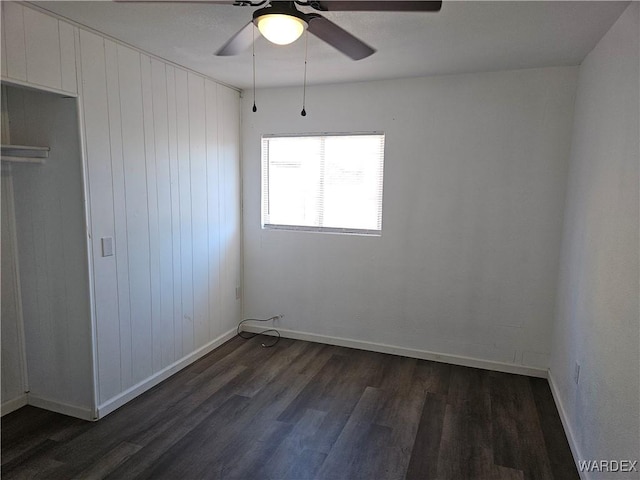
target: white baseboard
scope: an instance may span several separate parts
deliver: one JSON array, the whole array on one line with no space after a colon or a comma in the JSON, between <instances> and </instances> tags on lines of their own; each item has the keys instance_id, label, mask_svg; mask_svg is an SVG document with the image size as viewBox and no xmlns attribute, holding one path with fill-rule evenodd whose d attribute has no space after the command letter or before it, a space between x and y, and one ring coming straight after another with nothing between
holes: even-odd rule
<instances>
[{"instance_id":1,"label":"white baseboard","mask_svg":"<svg viewBox=\"0 0 640 480\"><path fill-rule=\"evenodd\" d=\"M29 393L27 395L27 404L33 406L81 419L86 420L93 420L92 409L70 405L40 397Z\"/></svg>"},{"instance_id":2,"label":"white baseboard","mask_svg":"<svg viewBox=\"0 0 640 480\"><path fill-rule=\"evenodd\" d=\"M24 393L15 398L2 403L0 407L0 416L6 415L22 407L27 405L27 395L28 394Z\"/></svg>"},{"instance_id":3,"label":"white baseboard","mask_svg":"<svg viewBox=\"0 0 640 480\"><path fill-rule=\"evenodd\" d=\"M580 453L580 451L573 432L569 418L565 409L551 371L550 369L548 372L548 380L554 401L560 417L571 451L577 469L581 479L584 480L589 480L592 476L587 472L580 471L579 460L583 458Z\"/></svg>"},{"instance_id":4,"label":"white baseboard","mask_svg":"<svg viewBox=\"0 0 640 480\"><path fill-rule=\"evenodd\" d=\"M210 352L236 335L236 328L233 329L218 337L202 347L170 365L146 379L131 387L120 394L99 405L97 410L98 414L98 419L105 416L156 385Z\"/></svg>"},{"instance_id":5,"label":"white baseboard","mask_svg":"<svg viewBox=\"0 0 640 480\"><path fill-rule=\"evenodd\" d=\"M435 361L457 365L523 375L542 378L547 378L547 370L539 368L480 359L469 357L427 351L371 342L329 336L278 328L282 337L340 346L409 357L419 359ZM244 324L243 329L250 332L261 332L264 328Z\"/></svg>"}]
</instances>

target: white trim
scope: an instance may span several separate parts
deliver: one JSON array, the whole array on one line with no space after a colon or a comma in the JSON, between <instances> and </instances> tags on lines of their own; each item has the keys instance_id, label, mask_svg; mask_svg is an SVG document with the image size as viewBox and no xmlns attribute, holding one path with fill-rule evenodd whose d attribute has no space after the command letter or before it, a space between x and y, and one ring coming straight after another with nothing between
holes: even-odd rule
<instances>
[{"instance_id":1,"label":"white trim","mask_svg":"<svg viewBox=\"0 0 640 480\"><path fill-rule=\"evenodd\" d=\"M262 225L262 230L269 230L295 232L300 232L323 233L327 234L350 235L373 237L382 237L382 230L363 229L351 228L340 228L311 226L282 224L274 224L266 223Z\"/></svg>"},{"instance_id":2,"label":"white trim","mask_svg":"<svg viewBox=\"0 0 640 480\"><path fill-rule=\"evenodd\" d=\"M0 409L0 416L4 416L27 405L27 395L28 394L24 393L13 399L5 402L1 404Z\"/></svg>"},{"instance_id":3,"label":"white trim","mask_svg":"<svg viewBox=\"0 0 640 480\"><path fill-rule=\"evenodd\" d=\"M81 162L83 205L85 236L85 243L87 263L86 280L89 287L90 332L91 338L91 388L92 420L98 420L99 378L98 374L97 337L97 321L95 297L94 265L92 231L91 208L90 204L91 200L89 184L88 161L88 155L86 141L86 130L84 114L84 100L80 37L80 29L75 29L74 34L76 69L76 79L78 94L78 98L76 102L76 115L78 127Z\"/></svg>"},{"instance_id":4,"label":"white trim","mask_svg":"<svg viewBox=\"0 0 640 480\"><path fill-rule=\"evenodd\" d=\"M2 82L8 85L15 86L37 91L43 91L56 94L64 97L68 97L75 98L79 95L75 92L67 91L47 86L42 85L32 82L20 80L4 76L3 75L0 79Z\"/></svg>"},{"instance_id":5,"label":"white trim","mask_svg":"<svg viewBox=\"0 0 640 480\"><path fill-rule=\"evenodd\" d=\"M555 381L550 369L549 368L547 377L555 404L557 409L564 429L565 435L568 441L577 470L582 480L589 480L591 477L588 472L580 471L579 460L583 458L581 454L573 432L569 418L562 402L559 390L557 389Z\"/></svg>"},{"instance_id":6,"label":"white trim","mask_svg":"<svg viewBox=\"0 0 640 480\"><path fill-rule=\"evenodd\" d=\"M45 409L51 411L85 420L93 420L93 417L91 408L81 407L62 403L44 398L28 393L27 396L27 404L33 406Z\"/></svg>"},{"instance_id":7,"label":"white trim","mask_svg":"<svg viewBox=\"0 0 640 480\"><path fill-rule=\"evenodd\" d=\"M457 365L484 369L541 378L547 378L547 370L539 368L480 359L476 358L408 348L384 344L330 336L277 328L282 337L340 346L396 355ZM259 332L265 329L257 326L243 325L243 330L251 332Z\"/></svg>"},{"instance_id":8,"label":"white trim","mask_svg":"<svg viewBox=\"0 0 640 480\"><path fill-rule=\"evenodd\" d=\"M102 418L141 394L165 380L175 373L189 365L210 352L232 338L237 334L235 326L234 328L223 334L197 350L189 354L158 372L98 406L97 411L97 417Z\"/></svg>"}]
</instances>

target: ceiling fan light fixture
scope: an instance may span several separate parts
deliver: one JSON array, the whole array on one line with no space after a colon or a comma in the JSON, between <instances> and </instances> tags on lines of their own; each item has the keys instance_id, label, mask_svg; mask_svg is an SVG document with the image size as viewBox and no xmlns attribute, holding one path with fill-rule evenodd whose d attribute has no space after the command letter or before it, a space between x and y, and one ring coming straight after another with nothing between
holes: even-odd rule
<instances>
[{"instance_id":1,"label":"ceiling fan light fixture","mask_svg":"<svg viewBox=\"0 0 640 480\"><path fill-rule=\"evenodd\" d=\"M299 38L307 27L307 23L301 18L291 15L276 13L260 15L257 19L257 26L260 32L266 39L275 44L282 45L286 45L292 43Z\"/></svg>"}]
</instances>

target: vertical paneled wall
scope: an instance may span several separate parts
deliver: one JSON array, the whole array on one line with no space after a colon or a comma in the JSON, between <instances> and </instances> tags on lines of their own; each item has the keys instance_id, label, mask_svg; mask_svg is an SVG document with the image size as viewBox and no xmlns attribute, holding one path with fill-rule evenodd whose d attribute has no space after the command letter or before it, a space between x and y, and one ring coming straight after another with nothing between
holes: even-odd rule
<instances>
[{"instance_id":1,"label":"vertical paneled wall","mask_svg":"<svg viewBox=\"0 0 640 480\"><path fill-rule=\"evenodd\" d=\"M78 29L74 26L38 11L26 7L20 2L12 2L2 1L0 5L1 34L2 51L1 74L3 78L32 86L73 94L77 93L75 53L75 39Z\"/></svg>"},{"instance_id":2,"label":"vertical paneled wall","mask_svg":"<svg viewBox=\"0 0 640 480\"><path fill-rule=\"evenodd\" d=\"M168 64L89 32L80 30L81 97L85 132L97 343L98 403L104 405L133 387L148 381L176 362L213 345L237 324L240 314L240 302L235 295L240 282L239 103L239 93L204 77ZM114 238L114 256L103 256L102 238Z\"/></svg>"}]
</instances>

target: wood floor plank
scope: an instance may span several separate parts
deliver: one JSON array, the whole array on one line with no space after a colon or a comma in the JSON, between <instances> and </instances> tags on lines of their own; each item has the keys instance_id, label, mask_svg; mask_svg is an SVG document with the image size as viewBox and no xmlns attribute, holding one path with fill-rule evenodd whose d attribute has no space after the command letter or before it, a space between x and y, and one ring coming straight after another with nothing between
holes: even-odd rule
<instances>
[{"instance_id":1,"label":"wood floor plank","mask_svg":"<svg viewBox=\"0 0 640 480\"><path fill-rule=\"evenodd\" d=\"M292 459L290 468L284 476L280 477L264 477L267 478L286 480L310 480L315 478L317 472L326 458L326 454L310 450L304 450L300 455Z\"/></svg>"},{"instance_id":2,"label":"wood floor plank","mask_svg":"<svg viewBox=\"0 0 640 480\"><path fill-rule=\"evenodd\" d=\"M261 432L269 428L282 412L309 382L315 373L323 367L322 363L318 363L313 370L308 368L308 374L304 375L298 374L292 369L283 370L269 383L252 398L243 414L242 418L238 418L226 434L211 438L207 447L200 445L201 449L207 448L208 456L202 460L200 467L202 476L211 472L228 473L242 452L247 450L253 439L252 432ZM268 369L270 364L266 362L256 362L260 369ZM256 456L261 452L255 452ZM195 473L196 477L201 474Z\"/></svg>"},{"instance_id":3,"label":"wood floor plank","mask_svg":"<svg viewBox=\"0 0 640 480\"><path fill-rule=\"evenodd\" d=\"M74 478L145 479L237 478L310 480L315 479L447 479L518 480L578 477L547 381L341 347L284 339L272 348L262 348L260 339L244 340L235 338L96 423L86 422L28 406L2 418L2 478L70 479Z\"/></svg>"},{"instance_id":4,"label":"wood floor plank","mask_svg":"<svg viewBox=\"0 0 640 480\"><path fill-rule=\"evenodd\" d=\"M430 386L429 379L419 367L420 362L413 359L404 359L394 363L395 367L391 370L396 373L389 376L390 382L383 381L379 388L387 392L385 402L374 419L375 424L392 428L392 433L388 448L381 452L381 461L386 467L386 472L389 478L405 478L414 446L417 440L418 431L426 400L429 395L428 390Z\"/></svg>"},{"instance_id":5,"label":"wood floor plank","mask_svg":"<svg viewBox=\"0 0 640 480\"><path fill-rule=\"evenodd\" d=\"M198 475L208 463L211 456L216 454L214 443L222 441L232 428L234 423L248 406L251 398L233 395L222 405L203 420L179 441L169 447L158 462L140 474L136 478L165 478L169 479L182 478L204 478Z\"/></svg>"},{"instance_id":6,"label":"wood floor plank","mask_svg":"<svg viewBox=\"0 0 640 480\"><path fill-rule=\"evenodd\" d=\"M318 364L323 365L335 354L340 352L339 347L331 345L308 342L312 344L309 347L309 354L304 358L299 359L299 363L290 367L298 373L304 375L315 375L318 371L317 366Z\"/></svg>"},{"instance_id":7,"label":"wood floor plank","mask_svg":"<svg viewBox=\"0 0 640 480\"><path fill-rule=\"evenodd\" d=\"M299 463L299 468L303 468L305 472L305 478L312 478L315 474L314 466L320 466L317 463L318 458L322 457L322 463L327 456L323 454L309 455L312 451L305 448L308 439L317 433L328 413L311 409L307 409L300 420L295 425L289 434L273 453L271 457L257 472L257 478L265 478L280 479L289 477L292 467L292 463Z\"/></svg>"},{"instance_id":8,"label":"wood floor plank","mask_svg":"<svg viewBox=\"0 0 640 480\"><path fill-rule=\"evenodd\" d=\"M322 411L326 411L319 404L321 397L326 396L325 391L331 388L331 384L345 367L346 358L338 355L332 355L321 369L315 375L302 392L297 396L280 416L278 420L286 422L294 422L298 420L303 416L305 409L310 408Z\"/></svg>"},{"instance_id":9,"label":"wood floor plank","mask_svg":"<svg viewBox=\"0 0 640 480\"><path fill-rule=\"evenodd\" d=\"M340 414L325 412L327 414L316 433L313 435L305 439L304 445L306 449L327 455L328 455L340 434L349 420L349 414Z\"/></svg>"},{"instance_id":10,"label":"wood floor plank","mask_svg":"<svg viewBox=\"0 0 640 480\"><path fill-rule=\"evenodd\" d=\"M521 409L518 421L518 434L520 438L521 448L520 456L522 460L522 464L520 469L524 472L525 478L531 479L546 478L553 478L553 474L542 430L539 421L538 413L530 386L529 379L523 376L517 376L513 380L518 395L519 405Z\"/></svg>"},{"instance_id":11,"label":"wood floor plank","mask_svg":"<svg viewBox=\"0 0 640 480\"><path fill-rule=\"evenodd\" d=\"M428 392L440 395L447 395L449 391L451 376L451 372L460 367L438 362L433 362L421 360L417 363L415 376L425 382L426 382Z\"/></svg>"},{"instance_id":12,"label":"wood floor plank","mask_svg":"<svg viewBox=\"0 0 640 480\"><path fill-rule=\"evenodd\" d=\"M493 467L491 407L488 383L488 371L464 367L460 367L452 370L447 400L438 460L438 478L448 479L471 478L487 478L492 475Z\"/></svg>"},{"instance_id":13,"label":"wood floor plank","mask_svg":"<svg viewBox=\"0 0 640 480\"><path fill-rule=\"evenodd\" d=\"M40 466L46 466L47 471L63 464L52 459L49 453L57 444L57 442L47 439L43 440L37 440L31 445L23 450L21 454L3 463L1 468L0 475L3 478L10 478L14 473L23 471L25 468L29 470L44 468ZM18 479L22 475L18 473L17 475ZM36 469L35 465L40 465Z\"/></svg>"},{"instance_id":14,"label":"wood floor plank","mask_svg":"<svg viewBox=\"0 0 640 480\"><path fill-rule=\"evenodd\" d=\"M37 479L48 480L60 477L56 477L54 472L63 464L49 457L42 456L32 459L18 468L8 471L2 470L1 476L3 480L12 480Z\"/></svg>"},{"instance_id":15,"label":"wood floor plank","mask_svg":"<svg viewBox=\"0 0 640 480\"><path fill-rule=\"evenodd\" d=\"M384 404L377 413L372 422L382 426L394 427L400 424L413 423L417 424L425 397L427 386L421 378L416 376L417 360L404 357L388 356L383 367L383 377L378 387L380 391L387 392Z\"/></svg>"},{"instance_id":16,"label":"wood floor plank","mask_svg":"<svg viewBox=\"0 0 640 480\"><path fill-rule=\"evenodd\" d=\"M242 338L235 336L220 346L204 357L187 367L192 372L197 374L201 373L212 365L223 361L226 359L231 359L235 356L241 355L243 349L252 349L253 345L248 345Z\"/></svg>"},{"instance_id":17,"label":"wood floor plank","mask_svg":"<svg viewBox=\"0 0 640 480\"><path fill-rule=\"evenodd\" d=\"M528 378L538 415L540 427L544 438L547 453L554 476L559 479L574 480L578 480L579 476L577 471L571 454L570 449L559 414L555 406L549 385L546 380L538 378Z\"/></svg>"},{"instance_id":18,"label":"wood floor plank","mask_svg":"<svg viewBox=\"0 0 640 480\"><path fill-rule=\"evenodd\" d=\"M266 354L260 360L260 368L255 368L252 375L239 387L236 393L244 396L253 397L275 379L284 370L289 369L292 364L295 364L298 359L303 356L308 348L308 344L297 342L288 344L286 347L280 343L274 347L266 349Z\"/></svg>"},{"instance_id":19,"label":"wood floor plank","mask_svg":"<svg viewBox=\"0 0 640 480\"><path fill-rule=\"evenodd\" d=\"M522 468L521 447L518 425L521 405L520 407L512 379L508 374L498 373L491 373L490 378L491 410L493 427L492 431L494 462L500 466L516 469Z\"/></svg>"},{"instance_id":20,"label":"wood floor plank","mask_svg":"<svg viewBox=\"0 0 640 480\"><path fill-rule=\"evenodd\" d=\"M57 440L61 433L73 427L84 429L87 424L81 420L51 412L30 406L26 406L13 414L3 417L2 428L2 466L22 455L35 445L48 440Z\"/></svg>"},{"instance_id":21,"label":"wood floor plank","mask_svg":"<svg viewBox=\"0 0 640 480\"><path fill-rule=\"evenodd\" d=\"M185 417L177 411L168 416L174 420L164 427L167 433L162 436L159 435L141 451L138 455L122 466L121 470L115 472L114 478L135 478L132 473L139 472L153 464L162 455L164 450L172 445L202 421L203 414L208 412L199 407L192 415ZM236 426L240 430L251 423L252 416L258 413L267 414L266 410L259 407L266 401L271 401L270 408L276 408L279 404L270 400L274 397L280 397L280 406L289 400L287 395L292 396L307 383L308 378L292 374L287 381L275 381L266 385L263 394L256 397L254 402L250 402L245 413L245 418L240 420ZM219 397L222 399L241 390L242 385L256 372L248 370L246 366L235 366L247 374L240 378L233 375L233 368L225 374L235 379L231 382L220 381L225 384L223 394ZM194 394L189 397L189 408L198 406L199 402L195 401L200 395ZM180 402L175 408L184 409L184 402ZM256 362L262 368L268 364L264 362ZM229 446L233 445L233 440L228 438L227 442ZM209 377L210 372L204 370L202 374ZM259 350L255 350L267 353L265 349ZM143 441L134 437L134 441ZM214 378L209 381L214 383ZM292 379L294 375L298 379ZM193 380L189 384L194 385ZM208 402L209 407L212 402Z\"/></svg>"},{"instance_id":22,"label":"wood floor plank","mask_svg":"<svg viewBox=\"0 0 640 480\"><path fill-rule=\"evenodd\" d=\"M241 450L236 451L236 455L229 462L228 460L223 464L217 461L214 465L224 465L220 468L221 478L230 479L236 479L240 480L254 477L256 473L261 471L265 465L273 456L280 446L291 432L294 426L291 424L272 420L265 426L256 432L255 438L251 441ZM266 478L261 475L259 478Z\"/></svg>"},{"instance_id":23,"label":"wood floor plank","mask_svg":"<svg viewBox=\"0 0 640 480\"><path fill-rule=\"evenodd\" d=\"M127 442L122 442L113 449L105 454L97 461L81 472L74 476L74 480L100 480L106 477L108 474L142 448L140 446Z\"/></svg>"},{"instance_id":24,"label":"wood floor plank","mask_svg":"<svg viewBox=\"0 0 640 480\"><path fill-rule=\"evenodd\" d=\"M219 384L214 385L211 389L203 388L193 393L189 396L188 400L174 405L162 422L149 423L149 427L138 436L130 436L131 440L143 445L143 448L112 472L107 478L117 479L134 478L153 467L160 458L171 448L205 420L210 415L219 408L232 397L238 382L248 375L246 367L242 366L237 366L227 372L226 378L221 378Z\"/></svg>"},{"instance_id":25,"label":"wood floor plank","mask_svg":"<svg viewBox=\"0 0 640 480\"><path fill-rule=\"evenodd\" d=\"M495 469L491 478L497 480L524 480L525 478L524 473L520 470L504 467L499 465L495 465L494 468Z\"/></svg>"},{"instance_id":26,"label":"wood floor plank","mask_svg":"<svg viewBox=\"0 0 640 480\"><path fill-rule=\"evenodd\" d=\"M71 476L88 467L91 463L99 461L102 455L113 448L123 440L138 444L144 444L135 440L137 436L146 434L148 430L156 425L163 425L167 423L167 419L171 419L171 413L180 408L184 408L191 402L198 398L194 393L193 388L185 388L185 384L167 383L167 389L148 392L131 403L126 410L120 409L107 417L109 421L101 421L93 425L91 429L54 450L54 458L63 462L68 470L59 472L61 476ZM204 393L213 398L208 407L215 408L220 396L211 395L209 391ZM188 384L191 376L182 376ZM230 392L224 392L228 396Z\"/></svg>"},{"instance_id":27,"label":"wood floor plank","mask_svg":"<svg viewBox=\"0 0 640 480\"><path fill-rule=\"evenodd\" d=\"M320 479L327 479L384 478L389 478L384 465L382 465L380 453L388 447L391 436L391 428L364 422L348 422L340 436L336 441L315 478Z\"/></svg>"},{"instance_id":28,"label":"wood floor plank","mask_svg":"<svg viewBox=\"0 0 640 480\"><path fill-rule=\"evenodd\" d=\"M406 474L406 478L411 480L432 479L437 478L438 472L438 461L446 404L446 400L442 395L438 395L431 393L427 394L410 458Z\"/></svg>"},{"instance_id":29,"label":"wood floor plank","mask_svg":"<svg viewBox=\"0 0 640 480\"><path fill-rule=\"evenodd\" d=\"M253 398L243 418L238 420L224 437L219 437L218 442L209 449L216 452L210 456L207 466L207 471L225 472L230 471L238 460L239 454L248 449L271 448L272 445L254 442L255 437L277 425L283 425L281 432L285 433L302 419L295 422L283 422L279 420L279 416L284 409L309 382L312 377L289 372L282 383L270 384ZM262 453L255 450L254 455L259 455ZM279 442L285 440L281 436Z\"/></svg>"}]
</instances>

